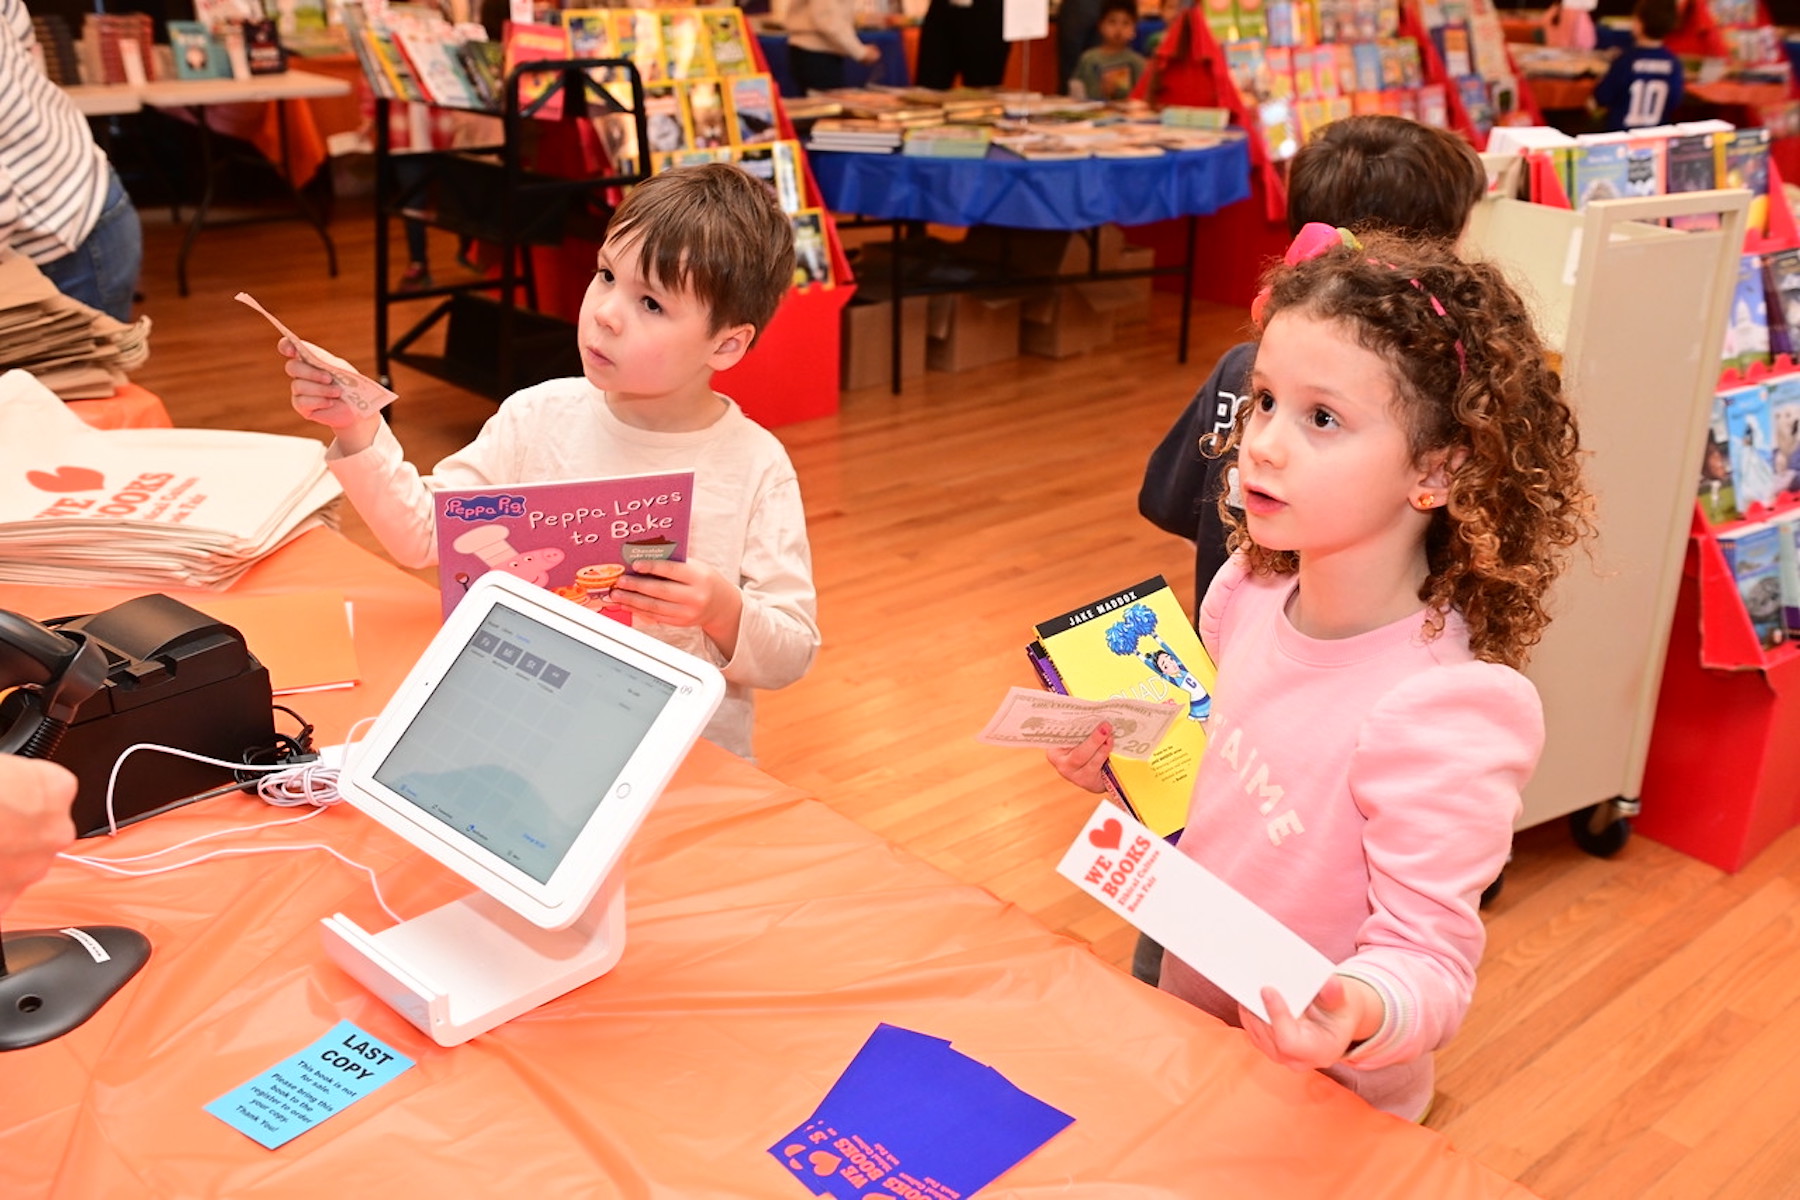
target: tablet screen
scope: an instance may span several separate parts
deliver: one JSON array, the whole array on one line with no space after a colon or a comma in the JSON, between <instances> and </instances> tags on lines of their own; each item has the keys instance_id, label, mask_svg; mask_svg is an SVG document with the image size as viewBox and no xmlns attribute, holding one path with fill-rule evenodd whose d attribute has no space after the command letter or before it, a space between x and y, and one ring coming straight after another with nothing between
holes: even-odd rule
<instances>
[{"instance_id":1,"label":"tablet screen","mask_svg":"<svg viewBox=\"0 0 1800 1200\"><path fill-rule=\"evenodd\" d=\"M549 880L668 702L675 685L496 602L460 650L450 667L374 772L374 780L541 883Z\"/></svg>"}]
</instances>

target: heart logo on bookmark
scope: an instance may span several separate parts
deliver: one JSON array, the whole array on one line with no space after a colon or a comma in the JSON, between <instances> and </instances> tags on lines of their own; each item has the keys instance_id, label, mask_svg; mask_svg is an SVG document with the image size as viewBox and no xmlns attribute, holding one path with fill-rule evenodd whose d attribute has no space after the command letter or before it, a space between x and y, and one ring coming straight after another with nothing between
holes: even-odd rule
<instances>
[{"instance_id":1,"label":"heart logo on bookmark","mask_svg":"<svg viewBox=\"0 0 1800 1200\"><path fill-rule=\"evenodd\" d=\"M1121 845L1123 829L1121 822L1113 818L1108 818L1100 825L1089 832L1088 837L1090 842L1097 847L1105 849L1116 849Z\"/></svg>"}]
</instances>

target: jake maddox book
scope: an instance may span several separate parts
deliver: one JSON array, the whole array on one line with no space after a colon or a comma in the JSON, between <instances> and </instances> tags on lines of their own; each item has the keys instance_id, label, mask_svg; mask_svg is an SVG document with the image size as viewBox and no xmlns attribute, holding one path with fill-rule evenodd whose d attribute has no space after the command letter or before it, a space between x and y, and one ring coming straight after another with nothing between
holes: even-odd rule
<instances>
[{"instance_id":1,"label":"jake maddox book","mask_svg":"<svg viewBox=\"0 0 1800 1200\"><path fill-rule=\"evenodd\" d=\"M608 603L611 587L639 560L656 558L682 561L686 558L694 478L693 472L672 472L573 481L443 490L434 493L443 612L447 617L475 579L490 570L502 570L629 624L629 613Z\"/></svg>"}]
</instances>

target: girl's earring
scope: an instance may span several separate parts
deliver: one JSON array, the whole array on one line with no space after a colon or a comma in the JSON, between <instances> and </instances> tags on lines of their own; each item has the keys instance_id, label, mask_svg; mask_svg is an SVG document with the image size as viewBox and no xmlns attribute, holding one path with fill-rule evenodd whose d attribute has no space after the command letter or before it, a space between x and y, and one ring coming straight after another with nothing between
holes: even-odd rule
<instances>
[{"instance_id":1,"label":"girl's earring","mask_svg":"<svg viewBox=\"0 0 1800 1200\"><path fill-rule=\"evenodd\" d=\"M1425 493L1420 496L1416 502L1416 507L1422 511L1427 511L1436 506L1436 498L1434 494L1430 493Z\"/></svg>"}]
</instances>

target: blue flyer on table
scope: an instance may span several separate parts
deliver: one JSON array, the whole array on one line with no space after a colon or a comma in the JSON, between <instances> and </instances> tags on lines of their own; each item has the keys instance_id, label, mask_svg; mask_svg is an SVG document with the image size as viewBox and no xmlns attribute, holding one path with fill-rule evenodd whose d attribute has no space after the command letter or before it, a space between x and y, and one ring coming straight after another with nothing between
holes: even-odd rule
<instances>
[{"instance_id":1,"label":"blue flyer on table","mask_svg":"<svg viewBox=\"0 0 1800 1200\"><path fill-rule=\"evenodd\" d=\"M871 1191L926 1200L961 1200L987 1185L1072 1123L1073 1118L1018 1089L997 1071L953 1049L947 1041L885 1024L877 1028L824 1098L811 1119L769 1148L771 1154L817 1195L856 1200Z\"/></svg>"},{"instance_id":2,"label":"blue flyer on table","mask_svg":"<svg viewBox=\"0 0 1800 1200\"><path fill-rule=\"evenodd\" d=\"M305 1049L256 1076L205 1106L205 1110L271 1150L307 1131L410 1068L414 1062L346 1020L339 1022L329 1033Z\"/></svg>"}]
</instances>

